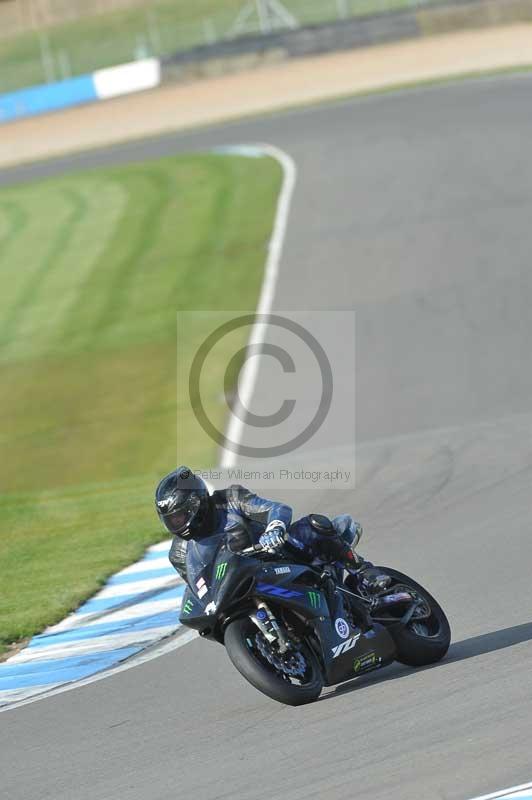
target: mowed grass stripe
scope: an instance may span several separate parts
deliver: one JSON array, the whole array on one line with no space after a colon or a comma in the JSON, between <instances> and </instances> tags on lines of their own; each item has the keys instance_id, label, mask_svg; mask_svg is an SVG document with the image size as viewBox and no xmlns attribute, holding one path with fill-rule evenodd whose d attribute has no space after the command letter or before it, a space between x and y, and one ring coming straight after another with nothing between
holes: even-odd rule
<instances>
[{"instance_id":1,"label":"mowed grass stripe","mask_svg":"<svg viewBox=\"0 0 532 800\"><path fill-rule=\"evenodd\" d=\"M96 326L98 330L104 331L118 321L123 323L125 316L136 313L128 298L128 289L138 272L137 265L143 269L149 268L150 256L159 238L159 228L162 216L168 204L172 189L168 176L155 171L137 177L142 177L145 185L143 191L146 199L145 206L139 211L138 228L133 232L128 250L122 260L118 262L109 286L109 291L98 316ZM146 283L146 276L141 276L143 287Z\"/></svg>"},{"instance_id":2,"label":"mowed grass stripe","mask_svg":"<svg viewBox=\"0 0 532 800\"><path fill-rule=\"evenodd\" d=\"M87 205L83 197L77 192L66 188L62 193L66 210L64 223L56 227L48 245L37 263L37 268L27 276L17 295L6 310L6 314L2 322L2 339L0 343L0 348L4 342L15 339L25 316L31 314L39 296L41 283L45 281L46 277L54 268L61 255L68 247L76 226L86 215ZM20 272L25 273L24 266Z\"/></svg>"},{"instance_id":3,"label":"mowed grass stripe","mask_svg":"<svg viewBox=\"0 0 532 800\"><path fill-rule=\"evenodd\" d=\"M98 260L102 257L108 242L117 227L127 200L126 191L116 182L102 180L97 183L89 181L78 189L87 202L87 211L85 216L76 227L64 252L48 274L46 282L42 286L42 294L40 298L40 305L46 317L40 321L41 331L46 336L41 338L41 346L44 352L51 349L65 349L66 341L64 327L74 308L86 294L86 285ZM75 346L74 341L70 340L67 346L72 350Z\"/></svg>"},{"instance_id":4,"label":"mowed grass stripe","mask_svg":"<svg viewBox=\"0 0 532 800\"><path fill-rule=\"evenodd\" d=\"M109 575L139 557L145 547L163 536L152 508L155 481L179 459L205 464L216 461L216 446L204 436L179 437L186 445L176 457L176 311L256 308L282 172L275 161L213 155L178 157L118 168L96 170L0 191L0 205L19 209L2 228L0 243L0 361L2 372L0 450L0 645L28 636L57 621L100 587ZM223 424L225 407L221 391L223 375L220 363L220 375L208 375L212 385L207 398L214 419ZM194 429L191 411L180 399L179 422L181 432ZM13 234L13 221L27 219ZM1 327L11 313L10 331ZM16 317L11 304L18 304Z\"/></svg>"},{"instance_id":5,"label":"mowed grass stripe","mask_svg":"<svg viewBox=\"0 0 532 800\"><path fill-rule=\"evenodd\" d=\"M0 328L0 332L4 327L9 310L16 302L42 264L44 252L48 251L58 232L59 228L63 228L71 211L69 204L59 187L55 187L47 194L47 202L43 203L42 190L29 187L23 195L20 186L15 189L1 191L0 195L4 203L16 205L25 219L23 230L18 231L16 236L12 237L0 255L1 261ZM2 335L0 354L2 356L6 338Z\"/></svg>"},{"instance_id":6,"label":"mowed grass stripe","mask_svg":"<svg viewBox=\"0 0 532 800\"><path fill-rule=\"evenodd\" d=\"M131 168L128 173L116 177L127 200L121 212L121 217L112 234L107 240L104 254L95 265L88 277L84 290L73 307L60 336L69 342L74 351L80 347L97 347L103 342L116 343L116 332L122 325L121 320L128 319L135 312L126 304L125 289L136 272L146 270L150 252L157 236L160 217L168 201L165 176L155 168L152 173L138 168ZM132 319L128 326L135 328L138 323ZM143 285L147 284L147 274L142 274ZM124 236L124 229L128 229L128 235ZM160 288L157 299L161 299ZM168 269L166 262L163 269Z\"/></svg>"},{"instance_id":7,"label":"mowed grass stripe","mask_svg":"<svg viewBox=\"0 0 532 800\"><path fill-rule=\"evenodd\" d=\"M112 181L85 178L65 179L50 187L45 181L32 187L17 187L17 193L22 191L31 220L28 228L15 244L1 256L6 291L0 301L0 361L12 361L51 353L52 345L64 349L72 346L61 332L62 321L81 295L85 294L84 285L110 236L114 234L126 198L122 187ZM7 330L8 321L15 318L19 323L16 329ZM33 294L30 302L27 291ZM34 246L27 247L31 239Z\"/></svg>"},{"instance_id":8,"label":"mowed grass stripe","mask_svg":"<svg viewBox=\"0 0 532 800\"><path fill-rule=\"evenodd\" d=\"M21 231L27 223L27 215L21 207L15 202L0 203L0 217L3 221L3 228L0 237L0 259L9 251L10 243L15 240Z\"/></svg>"}]
</instances>

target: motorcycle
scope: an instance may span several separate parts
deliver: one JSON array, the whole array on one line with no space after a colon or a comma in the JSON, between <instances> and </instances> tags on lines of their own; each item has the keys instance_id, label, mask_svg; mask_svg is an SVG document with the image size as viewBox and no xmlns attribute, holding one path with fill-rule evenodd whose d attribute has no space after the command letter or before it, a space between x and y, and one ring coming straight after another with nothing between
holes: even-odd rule
<instances>
[{"instance_id":1,"label":"motorcycle","mask_svg":"<svg viewBox=\"0 0 532 800\"><path fill-rule=\"evenodd\" d=\"M180 618L182 624L198 631L201 636L223 644L233 665L254 687L276 701L293 706L315 701L324 687L342 683L397 661L410 666L422 666L437 662L445 656L450 644L450 626L443 610L429 592L408 576L388 567L374 566L357 555L354 549L359 537L346 552L346 560L317 566L297 563L285 555L271 555L257 544L237 553L230 550L224 536L216 535L199 541L191 541L187 549L187 573L189 585L183 597Z\"/></svg>"}]
</instances>

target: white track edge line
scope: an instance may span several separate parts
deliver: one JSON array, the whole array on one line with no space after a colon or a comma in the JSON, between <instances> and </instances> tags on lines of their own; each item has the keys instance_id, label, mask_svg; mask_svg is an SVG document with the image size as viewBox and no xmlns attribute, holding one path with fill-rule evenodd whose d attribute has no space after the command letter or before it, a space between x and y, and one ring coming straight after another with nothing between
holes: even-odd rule
<instances>
[{"instance_id":1,"label":"white track edge line","mask_svg":"<svg viewBox=\"0 0 532 800\"><path fill-rule=\"evenodd\" d=\"M283 181L277 204L274 226L269 245L264 277L258 305L256 311L256 315L266 315L270 313L274 297L280 262L290 210L292 197L297 177L297 167L291 156L276 146L261 143L253 146L259 151L277 161L283 169ZM244 424L242 419L251 399L254 389L259 365L257 358L248 358L245 363L241 378L241 392L238 400L239 416L232 412L226 432L226 440L234 443L238 446L241 440ZM254 323L247 347L264 344L266 324L259 322ZM236 463L237 453L223 447L220 462L220 468L232 468Z\"/></svg>"},{"instance_id":2,"label":"white track edge line","mask_svg":"<svg viewBox=\"0 0 532 800\"><path fill-rule=\"evenodd\" d=\"M13 710L22 706L28 705L39 700L45 699L98 681L142 664L169 653L200 637L196 630L189 630L178 634L171 640L161 645L153 644L141 653L133 656L122 663L94 674L83 679L70 682L26 699L10 704L0 708L0 713Z\"/></svg>"},{"instance_id":3,"label":"white track edge line","mask_svg":"<svg viewBox=\"0 0 532 800\"><path fill-rule=\"evenodd\" d=\"M497 800L497 798L504 798L508 795L525 790L532 789L532 782L524 784L497 791L493 793L487 794L473 798L471 800Z\"/></svg>"},{"instance_id":4,"label":"white track edge line","mask_svg":"<svg viewBox=\"0 0 532 800\"><path fill-rule=\"evenodd\" d=\"M270 144L260 143L251 147L278 161L283 171L283 181L277 204L273 231L269 243L264 277L256 314L268 314L272 306L290 210L292 197L297 178L297 167L292 157L282 149ZM43 693L0 708L0 712L7 711L92 683L151 660L181 647L198 637L198 633L192 629L177 636L169 642L160 646L154 645L140 655L134 656L123 663L81 680L60 686ZM247 359L242 378L242 405L246 408L252 396L258 368L257 359ZM242 434L243 422L233 414L225 437L238 443ZM264 324L256 323L253 327L248 344L261 344L264 340ZM219 466L226 468L235 465L236 454L224 449ZM147 549L152 552L163 547L161 543Z\"/></svg>"}]
</instances>

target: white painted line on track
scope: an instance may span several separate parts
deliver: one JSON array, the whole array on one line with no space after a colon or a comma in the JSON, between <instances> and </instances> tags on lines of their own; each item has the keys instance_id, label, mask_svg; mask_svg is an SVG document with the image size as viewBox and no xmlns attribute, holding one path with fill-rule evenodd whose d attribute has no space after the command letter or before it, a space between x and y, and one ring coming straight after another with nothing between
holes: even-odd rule
<instances>
[{"instance_id":1,"label":"white painted line on track","mask_svg":"<svg viewBox=\"0 0 532 800\"><path fill-rule=\"evenodd\" d=\"M126 596L136 594L143 594L155 590L163 590L165 587L170 588L176 583L176 575L163 581L158 578L114 585L110 585L101 590L97 595L98 599L118 598L122 596Z\"/></svg>"},{"instance_id":2,"label":"white painted line on track","mask_svg":"<svg viewBox=\"0 0 532 800\"><path fill-rule=\"evenodd\" d=\"M471 800L519 800L530 800L532 797L532 782L525 784L523 784L473 798Z\"/></svg>"},{"instance_id":3,"label":"white painted line on track","mask_svg":"<svg viewBox=\"0 0 532 800\"><path fill-rule=\"evenodd\" d=\"M58 684L24 687L16 689L7 690L3 692L3 700L10 703L10 706L0 707L0 712L23 704L27 697L33 697L33 695L51 691L62 684Z\"/></svg>"},{"instance_id":4,"label":"white painted line on track","mask_svg":"<svg viewBox=\"0 0 532 800\"><path fill-rule=\"evenodd\" d=\"M274 146L266 144L259 144L251 146L240 146L221 148L219 152L236 153L251 156L258 153L274 158L283 168L283 182L277 205L276 216L272 236L270 240L264 278L256 314L265 316L271 312L283 246L286 232L292 197L297 178L297 167L292 157L282 150ZM226 440L238 445L242 437L246 410L249 406L254 389L259 366L259 359L255 357L246 360L239 383L241 389L237 402L238 413L231 413L226 435ZM258 321L253 326L248 343L248 347L260 345L265 341L266 324ZM224 469L235 466L238 454L224 447L219 465Z\"/></svg>"},{"instance_id":5,"label":"white painted line on track","mask_svg":"<svg viewBox=\"0 0 532 800\"><path fill-rule=\"evenodd\" d=\"M181 599L170 598L169 599L159 600L155 599L143 602L141 605L137 604L130 606L132 607L119 608L115 611L112 610L105 615L105 622L112 623L124 621L129 619L132 620L139 617L140 613L145 616L149 616L161 613L165 611L178 610L181 604ZM70 630L78 625L82 625L88 627L100 623L102 618L91 613L83 614L77 613L74 618L71 616L54 626L54 631L58 632Z\"/></svg>"},{"instance_id":6,"label":"white painted line on track","mask_svg":"<svg viewBox=\"0 0 532 800\"><path fill-rule=\"evenodd\" d=\"M173 633L176 628L176 624L156 627L141 631L132 630L93 638L36 648L27 648L5 663L9 666L36 661L54 660L70 656L77 656L85 654L108 651L131 645L145 646ZM179 609L176 604L176 616Z\"/></svg>"},{"instance_id":7,"label":"white painted line on track","mask_svg":"<svg viewBox=\"0 0 532 800\"><path fill-rule=\"evenodd\" d=\"M169 547L169 543L167 539L163 541L149 547L148 549L150 553L154 553L161 552L167 554Z\"/></svg>"},{"instance_id":8,"label":"white painted line on track","mask_svg":"<svg viewBox=\"0 0 532 800\"><path fill-rule=\"evenodd\" d=\"M174 572L173 568L169 564L167 552L159 558L152 559L148 562L146 562L142 559L120 571L120 575L126 575L133 574L140 571L146 570L147 568L152 569L161 569L169 567Z\"/></svg>"},{"instance_id":9,"label":"white painted line on track","mask_svg":"<svg viewBox=\"0 0 532 800\"><path fill-rule=\"evenodd\" d=\"M84 679L79 680L68 684L64 684L51 689L48 685L43 693L36 696L29 697L0 708L0 712L10 711L25 705L83 686L87 685L111 676L128 669L135 667L178 649L199 637L198 631L190 630L179 634L169 641L144 652L115 667L108 669Z\"/></svg>"}]
</instances>

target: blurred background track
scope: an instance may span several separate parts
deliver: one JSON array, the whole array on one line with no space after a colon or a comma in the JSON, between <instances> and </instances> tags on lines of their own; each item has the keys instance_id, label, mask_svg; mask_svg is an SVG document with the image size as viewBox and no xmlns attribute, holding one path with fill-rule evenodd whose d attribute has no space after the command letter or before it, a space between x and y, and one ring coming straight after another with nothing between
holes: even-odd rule
<instances>
[{"instance_id":1,"label":"blurred background track","mask_svg":"<svg viewBox=\"0 0 532 800\"><path fill-rule=\"evenodd\" d=\"M272 112L276 109L404 84L435 80L444 76L456 76L489 70L504 70L532 65L532 25L515 25L510 27L452 33L435 37L289 61L278 65L261 67L252 72L207 79L190 84L177 85L46 116L0 125L0 167L61 154L65 152L154 135L167 131L214 123L258 112Z\"/></svg>"},{"instance_id":2,"label":"blurred background track","mask_svg":"<svg viewBox=\"0 0 532 800\"><path fill-rule=\"evenodd\" d=\"M449 10L442 12L442 4L430 0L279 0L153 0L0 0L0 94L30 85L56 81L149 56L160 58L166 62L190 58L197 49L201 51L201 61L246 51L246 43L234 43L243 36L252 41L252 51L292 48L295 41L306 51L318 37L326 37L320 46L326 50L341 46L346 30L357 43L356 29L365 30L364 37L368 38L367 21L389 18L389 22L373 25L368 42L375 42L375 27L386 29L385 38L390 38L471 27L532 20L532 3L528 0L472 0L455 3L449 0ZM301 35L285 37L291 31L301 31ZM399 14L398 21L393 18L394 12ZM210 71L220 67L211 64ZM401 24L402 15L408 21Z\"/></svg>"}]
</instances>

